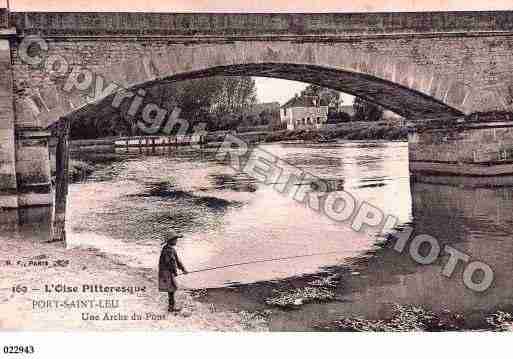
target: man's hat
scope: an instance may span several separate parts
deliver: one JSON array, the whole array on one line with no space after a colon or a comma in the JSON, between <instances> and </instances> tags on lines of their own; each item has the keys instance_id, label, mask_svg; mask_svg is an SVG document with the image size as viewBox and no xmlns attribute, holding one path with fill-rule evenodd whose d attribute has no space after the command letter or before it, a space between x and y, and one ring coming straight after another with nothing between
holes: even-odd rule
<instances>
[{"instance_id":1,"label":"man's hat","mask_svg":"<svg viewBox=\"0 0 513 359\"><path fill-rule=\"evenodd\" d=\"M170 241L176 239L184 237L181 235L172 230L170 230L164 234L164 243L166 243Z\"/></svg>"}]
</instances>

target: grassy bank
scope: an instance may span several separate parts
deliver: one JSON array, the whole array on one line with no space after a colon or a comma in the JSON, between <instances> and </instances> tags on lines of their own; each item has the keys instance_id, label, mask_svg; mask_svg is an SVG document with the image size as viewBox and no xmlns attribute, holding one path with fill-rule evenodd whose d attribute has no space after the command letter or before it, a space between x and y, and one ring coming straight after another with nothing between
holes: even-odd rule
<instances>
[{"instance_id":1,"label":"grassy bank","mask_svg":"<svg viewBox=\"0 0 513 359\"><path fill-rule=\"evenodd\" d=\"M453 331L464 331L469 330L466 325L464 316L463 315L446 310L440 313L436 313L418 306L393 304L392 316L378 320L372 320L361 318L340 318L327 324L317 326L316 330L329 331L368 332L408 332L417 331L430 332ZM510 313L499 311L485 317L485 326L473 330L483 331L504 332L513 330L513 317Z\"/></svg>"},{"instance_id":2,"label":"grassy bank","mask_svg":"<svg viewBox=\"0 0 513 359\"><path fill-rule=\"evenodd\" d=\"M288 141L292 141L301 140L306 141L335 140L339 139L346 140L376 140L399 141L406 141L408 132L406 127L400 127L384 124L377 124L367 123L369 124L349 125L340 126L333 129L324 129L316 131L296 130L292 131L286 130L273 132L268 135L265 142Z\"/></svg>"},{"instance_id":3,"label":"grassy bank","mask_svg":"<svg viewBox=\"0 0 513 359\"><path fill-rule=\"evenodd\" d=\"M502 306L489 311L471 312L456 312L443 307L436 309L414 303L380 302L379 309L376 314L373 303L357 303L350 298L352 290L359 286L350 279L356 275L349 267L334 267L323 272L308 274L282 279L243 284L236 284L228 288L214 288L203 290L203 296L199 299L204 303L212 304L226 311L252 310L252 312L268 313L267 321L270 331L324 331L347 332L436 332L454 331L507 332L513 331L513 308L509 306ZM369 312L364 308L365 304L371 306Z\"/></svg>"}]
</instances>

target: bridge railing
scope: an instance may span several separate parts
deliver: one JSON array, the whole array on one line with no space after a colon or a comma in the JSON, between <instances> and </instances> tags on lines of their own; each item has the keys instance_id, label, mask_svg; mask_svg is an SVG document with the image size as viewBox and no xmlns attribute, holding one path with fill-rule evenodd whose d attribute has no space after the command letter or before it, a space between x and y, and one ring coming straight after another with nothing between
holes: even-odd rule
<instances>
[{"instance_id":1,"label":"bridge railing","mask_svg":"<svg viewBox=\"0 0 513 359\"><path fill-rule=\"evenodd\" d=\"M70 141L69 146L70 153L107 153L130 154L154 154L171 153L179 147L189 146L195 144L205 145L207 141L205 136L201 137L197 135L187 135L185 136L142 136L122 137L102 139L78 140L74 140ZM56 143L56 139L50 139L50 150L55 154Z\"/></svg>"}]
</instances>

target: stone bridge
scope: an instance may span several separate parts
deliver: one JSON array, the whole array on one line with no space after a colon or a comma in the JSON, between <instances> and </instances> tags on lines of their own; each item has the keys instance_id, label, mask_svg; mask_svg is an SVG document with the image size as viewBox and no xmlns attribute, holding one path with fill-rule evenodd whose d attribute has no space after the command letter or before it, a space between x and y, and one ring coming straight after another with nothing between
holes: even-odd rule
<instances>
[{"instance_id":1,"label":"stone bridge","mask_svg":"<svg viewBox=\"0 0 513 359\"><path fill-rule=\"evenodd\" d=\"M511 111L513 106L513 12L360 13L356 14L261 14L81 13L12 13L0 9L0 204L0 208L26 208L51 206L54 201L48 154L48 127L57 124L61 131L57 162L60 167L66 167L67 159L59 155L60 151L67 151L66 120L111 115L124 109L134 115L141 112L145 96L176 81L216 75L236 76L240 75L263 76L308 82L350 93L381 105L413 121L442 120L445 124L441 134L412 135L411 156L419 162L447 162L450 166L470 156L482 145L482 137L471 136L465 153L440 159L432 145L454 129L460 131L464 116L478 112ZM57 197L65 198L65 176L57 181ZM513 143L508 128L500 139L501 146ZM448 141L456 148L460 148L453 135ZM501 129L510 126L501 122Z\"/></svg>"}]
</instances>

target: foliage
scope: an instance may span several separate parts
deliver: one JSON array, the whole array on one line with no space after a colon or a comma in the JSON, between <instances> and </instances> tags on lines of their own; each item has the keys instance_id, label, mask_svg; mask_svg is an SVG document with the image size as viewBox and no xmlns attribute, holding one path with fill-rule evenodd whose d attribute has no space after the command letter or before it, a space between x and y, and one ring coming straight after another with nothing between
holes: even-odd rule
<instances>
[{"instance_id":1,"label":"foliage","mask_svg":"<svg viewBox=\"0 0 513 359\"><path fill-rule=\"evenodd\" d=\"M406 127L399 127L376 124L369 124L368 126L356 128L349 125L341 125L334 128L329 128L316 131L294 130L295 131L284 130L272 132L266 137L266 142L298 140L310 141L339 139L344 140L379 140L402 141L407 140L408 131Z\"/></svg>"},{"instance_id":2,"label":"foliage","mask_svg":"<svg viewBox=\"0 0 513 359\"><path fill-rule=\"evenodd\" d=\"M378 105L374 104L356 96L353 104L354 112L354 121L371 121L373 122L382 120L384 111L382 107Z\"/></svg>"},{"instance_id":3,"label":"foliage","mask_svg":"<svg viewBox=\"0 0 513 359\"><path fill-rule=\"evenodd\" d=\"M238 114L250 106L256 103L256 90L255 81L250 77L214 77L214 79L218 79L218 93L212 98L213 102L211 105L214 109L216 114ZM194 90L198 91L202 84L196 82ZM189 97L194 97L196 92L192 92ZM192 80L195 81L203 81L201 80ZM191 80L189 83L193 83Z\"/></svg>"},{"instance_id":4,"label":"foliage","mask_svg":"<svg viewBox=\"0 0 513 359\"><path fill-rule=\"evenodd\" d=\"M347 113L343 111L334 111L331 107L328 114L328 118L327 123L330 124L344 123L349 122L352 120L351 116Z\"/></svg>"},{"instance_id":5,"label":"foliage","mask_svg":"<svg viewBox=\"0 0 513 359\"><path fill-rule=\"evenodd\" d=\"M276 291L276 295L265 300L266 304L286 308L293 308L310 302L317 301L325 302L333 300L335 297L334 291L320 287L304 287L286 291Z\"/></svg>"},{"instance_id":6,"label":"foliage","mask_svg":"<svg viewBox=\"0 0 513 359\"><path fill-rule=\"evenodd\" d=\"M371 320L360 318L342 318L333 322L329 326L319 327L319 329L345 331L350 331L391 332L424 331L453 331L458 330L464 327L464 320L462 316L451 312L447 310L437 313L412 305L402 306L404 305L393 304L392 318L381 320Z\"/></svg>"},{"instance_id":7,"label":"foliage","mask_svg":"<svg viewBox=\"0 0 513 359\"><path fill-rule=\"evenodd\" d=\"M157 84L145 89L146 94L138 112L132 116L128 114L131 101L124 101L119 110L109 109L111 111L100 111L92 116L78 121L73 121L71 129L72 139L90 139L107 137L122 136L144 135L135 124L142 119L142 110L147 104L152 103L167 111L166 119L175 107L181 108L180 118L188 120L191 132L197 123L203 122L207 124L207 130L211 131L232 129L238 126L241 120L240 113L256 103L256 88L254 80L250 77L222 77L218 76L163 84ZM166 124L165 120L160 129Z\"/></svg>"},{"instance_id":8,"label":"foliage","mask_svg":"<svg viewBox=\"0 0 513 359\"><path fill-rule=\"evenodd\" d=\"M338 110L342 102L341 99L341 93L335 90L315 85L316 84L311 84L304 89L301 93L301 96L305 95L310 96L319 97L321 104L325 106L329 106Z\"/></svg>"},{"instance_id":9,"label":"foliage","mask_svg":"<svg viewBox=\"0 0 513 359\"><path fill-rule=\"evenodd\" d=\"M276 123L276 114L272 112L272 111L268 109L264 109L259 115L259 125L268 125L274 123ZM278 113L278 120L279 118L279 111Z\"/></svg>"},{"instance_id":10,"label":"foliage","mask_svg":"<svg viewBox=\"0 0 513 359\"><path fill-rule=\"evenodd\" d=\"M509 313L501 311L499 311L493 314L492 314L485 319L490 329L494 331L508 331L512 330L513 326L513 315Z\"/></svg>"}]
</instances>

